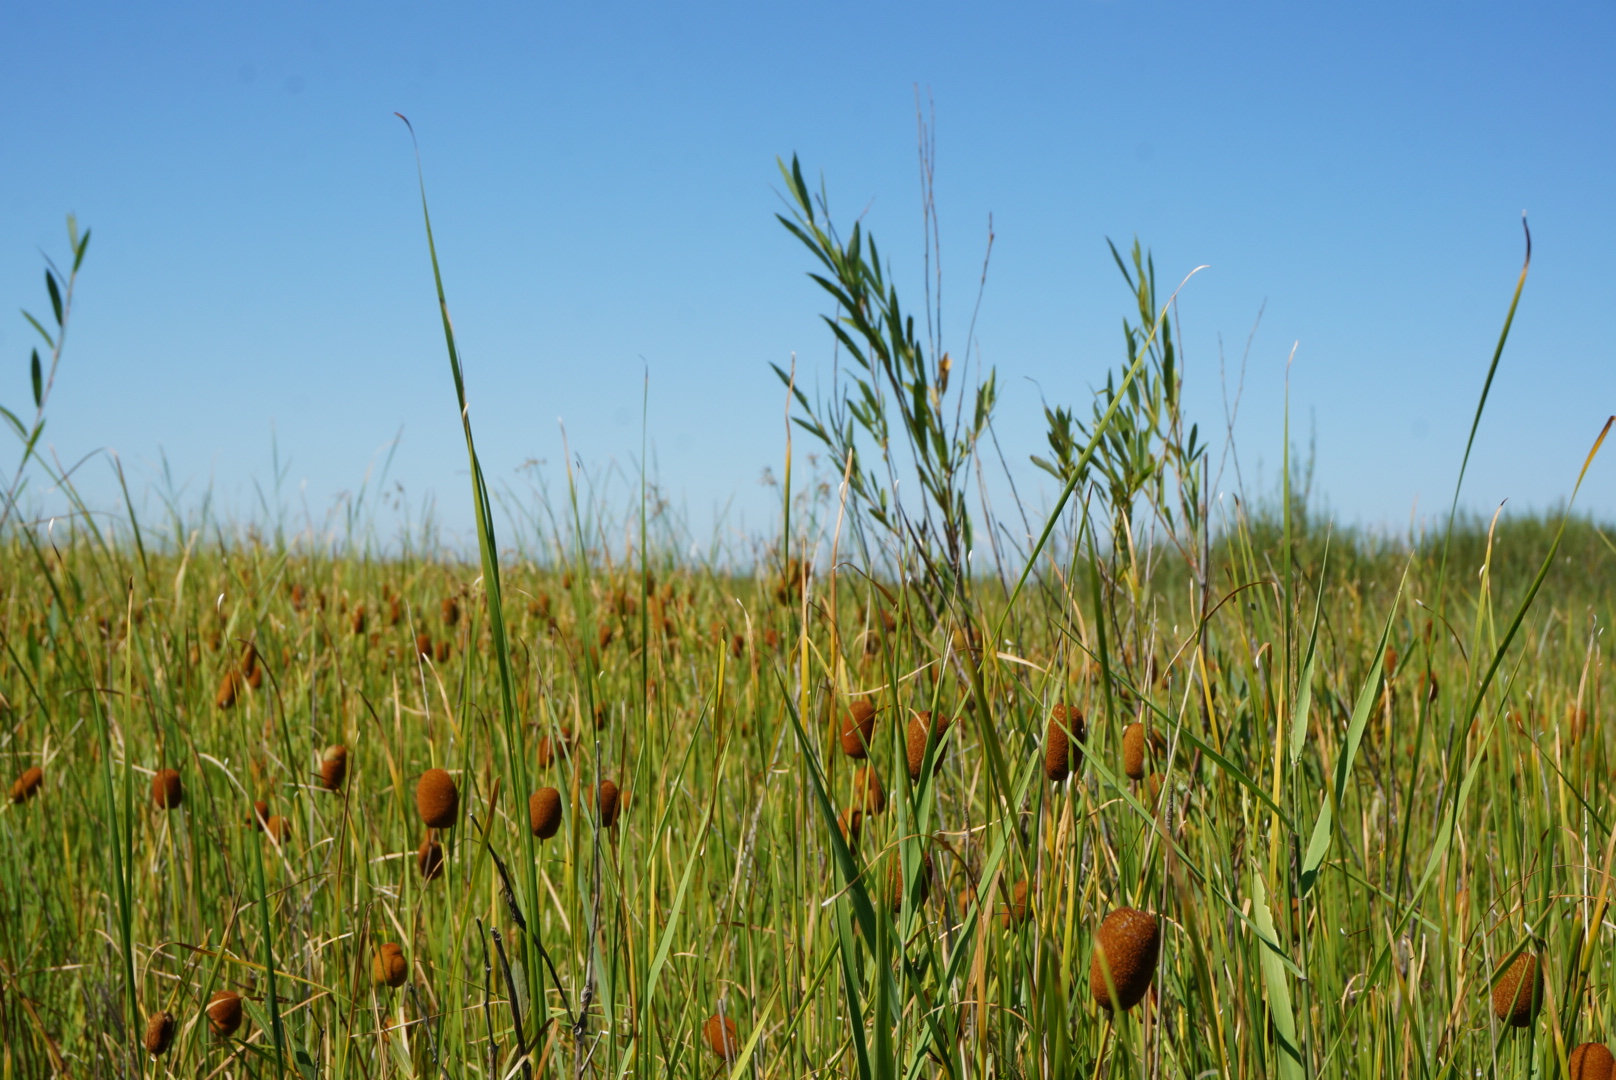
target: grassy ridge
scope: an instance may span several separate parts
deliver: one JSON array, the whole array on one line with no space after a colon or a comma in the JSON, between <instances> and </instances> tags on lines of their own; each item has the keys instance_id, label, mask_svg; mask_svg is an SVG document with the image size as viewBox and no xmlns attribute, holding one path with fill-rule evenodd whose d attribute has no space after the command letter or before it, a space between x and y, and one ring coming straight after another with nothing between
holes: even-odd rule
<instances>
[{"instance_id":1,"label":"grassy ridge","mask_svg":"<svg viewBox=\"0 0 1616 1080\"><path fill-rule=\"evenodd\" d=\"M1609 616L1616 557L1581 524L1469 730L1455 722L1510 612L1471 568L1485 534L1461 534L1446 633L1411 601L1431 596L1436 558L1334 540L1326 573L1301 544L1298 612L1321 611L1311 708L1293 767L1275 591L1250 587L1215 610L1197 649L1193 600L1169 575L1093 607L1088 565L1046 563L1043 586L1025 592L998 656L973 650L971 632L921 616L905 592L841 574L832 621L829 584L682 572L505 568L519 753L534 779L563 792L563 830L535 847L541 900L522 913L554 964L558 987L509 913L490 852L521 868L528 795L507 782L497 673L475 567L309 557L261 546L148 555L83 539L52 549L7 545L1 674L11 775L42 765L40 794L0 811L5 1049L8 1075L147 1074L504 1075L515 1063L514 986L536 1073L711 1075L721 1063L698 1029L712 1013L734 1019L745 1068L763 1077L848 1072L1020 1075L1112 1075L1285 1075L1273 1014L1278 982L1288 991L1298 1052L1309 1073L1365 1075L1504 1068L1530 1053L1548 1064L1611 1021L1602 935L1581 966L1579 948L1610 868L1612 747L1603 725L1602 621ZM907 886L896 918L860 925L815 790L818 775L837 810L854 798L838 720L856 694L879 706L870 755L889 800L850 850L876 915L888 910L895 863ZM1111 1024L1088 996L1089 948L1100 916L1123 903L1162 913L1164 942L1153 998ZM1487 1006L1492 973L1524 943L1544 956L1548 1008L1527 1034L1506 1034ZM429 766L451 770L462 798L441 878L422 880L414 782ZM1326 858L1305 896L1300 866L1360 698L1370 703ZM1085 710L1088 755L1076 780L1052 786L1041 773L1048 715L1057 700ZM1156 762L1161 790L1121 777L1122 726L1149 712L1174 751ZM1215 600L1261 576L1260 529L1234 529L1216 553ZM920 784L910 782L904 721L920 709L958 717ZM1542 560L1542 524L1509 519L1493 538L1495 567ZM222 987L244 994L249 1020L234 1040L209 1036L201 1008ZM1469 766L1479 770L1431 883L1402 918ZM151 1064L130 1025L163 1008L179 1020L173 1049ZM372 983L373 953L384 941L402 945L410 981L399 991ZM591 792L603 777L630 794L616 827L599 828ZM164 766L181 772L185 804L169 812L152 805L151 774ZM351 754L342 793L320 787L320 754L333 743ZM1387 616L1397 667L1363 694ZM290 823L282 844L252 826L255 799ZM1001 917L1017 881L1030 882L1027 921ZM929 897L919 903L917 836L929 839ZM974 598L989 625L1004 597L982 582ZM486 928L498 928L513 970L507 984ZM1285 963L1265 972L1267 926Z\"/></svg>"}]
</instances>

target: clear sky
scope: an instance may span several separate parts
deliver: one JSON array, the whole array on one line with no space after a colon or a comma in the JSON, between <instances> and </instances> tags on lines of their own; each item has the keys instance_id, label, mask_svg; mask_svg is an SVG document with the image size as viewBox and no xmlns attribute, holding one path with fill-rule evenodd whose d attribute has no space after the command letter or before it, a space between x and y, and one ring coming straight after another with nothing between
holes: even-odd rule
<instances>
[{"instance_id":1,"label":"clear sky","mask_svg":"<svg viewBox=\"0 0 1616 1080\"><path fill-rule=\"evenodd\" d=\"M524 487L520 464L538 458L555 484L564 422L573 453L596 474L637 468L642 374L650 373L649 431L662 484L703 535L727 503L730 526L767 529L775 498L758 477L783 459L782 390L767 365L797 359L804 380L829 378L830 341L805 252L781 229L775 156L799 153L844 223L865 210L911 308L922 305L915 87L934 99L947 334L963 338L990 213L997 238L977 331L982 358L1000 371L999 437L1025 489L1038 491L1039 394L1086 409L1092 386L1118 361L1128 300L1104 238L1151 245L1164 283L1206 264L1180 297L1190 413L1221 434L1220 340L1233 375L1259 309L1237 430L1247 485L1277 472L1286 357L1295 343L1292 420L1301 440L1317 432L1317 487L1340 520L1394 527L1446 505L1484 371L1520 266L1523 209L1535 234L1535 262L1466 486L1469 507L1547 507L1563 497L1616 396L1608 307L1616 274L1616 9L1609 4L1371 4L739 5L308 3L270 4L11 4L0 57L0 299L43 311L40 250L60 256L67 210L95 230L46 439L63 460L114 447L139 490L157 481L160 454L193 499L211 485L223 507L245 516L273 480L272 436L287 464L287 497L321 515L403 428L393 473L413 500L435 492L446 526L469 527L465 460L431 288L404 112L416 126L481 449L493 481ZM17 315L0 317L0 403L24 404L31 332ZM1602 462L1584 490L1587 508L1616 513L1616 463ZM103 506L116 498L106 464L90 461L82 485Z\"/></svg>"}]
</instances>

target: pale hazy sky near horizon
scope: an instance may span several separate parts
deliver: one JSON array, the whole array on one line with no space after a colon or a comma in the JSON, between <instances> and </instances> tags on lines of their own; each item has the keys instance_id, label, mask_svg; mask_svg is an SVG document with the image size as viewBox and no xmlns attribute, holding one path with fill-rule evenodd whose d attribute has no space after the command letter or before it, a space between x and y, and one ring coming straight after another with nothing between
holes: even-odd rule
<instances>
[{"instance_id":1,"label":"pale hazy sky near horizon","mask_svg":"<svg viewBox=\"0 0 1616 1080\"><path fill-rule=\"evenodd\" d=\"M1616 246L1616 6L1606 5L1118 3L1055 5L798 5L16 4L0 49L0 299L0 403L22 411L32 335L16 309L46 310L40 250L60 257L67 210L95 230L45 440L64 461L113 447L138 491L157 481L162 456L193 501L210 485L225 512L247 517L272 479L272 435L286 464L287 501L321 515L403 429L392 473L413 500L434 492L446 527L469 534L465 457L435 308L404 112L418 131L451 309L464 351L476 434L491 480L524 490L523 461L560 483L561 429L588 470L633 476L639 455L642 375L650 375L649 433L662 486L704 537L728 505L724 528L769 529L776 498L758 477L781 466L783 392L767 364L796 362L803 381L827 385L832 348L806 252L780 228L776 157L798 154L844 224L864 211L911 309L922 306L915 88L934 101L947 337L960 353L991 213L996 240L974 344L999 374L998 436L1025 496L1049 492L1026 457L1043 449L1040 397L1080 407L1119 359L1129 301L1104 240L1150 245L1164 286L1205 264L1180 297L1188 410L1221 447L1220 348L1232 379L1259 309L1236 434L1247 488L1276 478L1287 355L1295 436L1317 435L1316 490L1339 521L1392 528L1446 507L1478 393L1521 263L1523 209L1535 236L1534 266L1480 434L1464 504L1548 508L1564 497L1616 397L1607 312ZM1616 514L1616 461L1591 472L1582 506ZM92 459L78 475L92 502L116 505L109 467Z\"/></svg>"}]
</instances>

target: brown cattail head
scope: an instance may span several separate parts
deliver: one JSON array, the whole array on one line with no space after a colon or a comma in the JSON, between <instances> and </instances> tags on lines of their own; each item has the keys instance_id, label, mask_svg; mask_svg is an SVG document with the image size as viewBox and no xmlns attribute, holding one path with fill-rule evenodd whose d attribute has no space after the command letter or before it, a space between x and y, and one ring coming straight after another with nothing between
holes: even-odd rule
<instances>
[{"instance_id":1,"label":"brown cattail head","mask_svg":"<svg viewBox=\"0 0 1616 1080\"><path fill-rule=\"evenodd\" d=\"M1139 721L1125 726L1123 733L1123 748L1124 772L1130 780L1142 780L1146 774L1146 743L1144 727Z\"/></svg>"},{"instance_id":2,"label":"brown cattail head","mask_svg":"<svg viewBox=\"0 0 1616 1080\"><path fill-rule=\"evenodd\" d=\"M270 816L267 801L258 800L253 803L252 825L255 830L262 830Z\"/></svg>"},{"instance_id":3,"label":"brown cattail head","mask_svg":"<svg viewBox=\"0 0 1616 1080\"><path fill-rule=\"evenodd\" d=\"M453 627L457 625L460 617L460 608L456 596L451 595L444 598L441 605L443 620L448 626Z\"/></svg>"},{"instance_id":4,"label":"brown cattail head","mask_svg":"<svg viewBox=\"0 0 1616 1080\"><path fill-rule=\"evenodd\" d=\"M1428 703L1433 703L1438 700L1440 688L1438 678L1434 672L1422 672L1419 681L1420 693Z\"/></svg>"},{"instance_id":5,"label":"brown cattail head","mask_svg":"<svg viewBox=\"0 0 1616 1080\"><path fill-rule=\"evenodd\" d=\"M453 643L447 638L436 643L434 650L434 659L436 663L442 664L448 661L452 653Z\"/></svg>"},{"instance_id":6,"label":"brown cattail head","mask_svg":"<svg viewBox=\"0 0 1616 1080\"><path fill-rule=\"evenodd\" d=\"M221 710L227 710L233 707L237 700L241 690L242 682L242 677L236 669L232 668L223 674L216 696L216 707Z\"/></svg>"},{"instance_id":7,"label":"brown cattail head","mask_svg":"<svg viewBox=\"0 0 1616 1080\"><path fill-rule=\"evenodd\" d=\"M879 814L884 811L886 804L886 797L878 774L874 768L865 765L855 771L853 785L853 803L855 807L871 814Z\"/></svg>"},{"instance_id":8,"label":"brown cattail head","mask_svg":"<svg viewBox=\"0 0 1616 1080\"><path fill-rule=\"evenodd\" d=\"M169 810L179 808L183 802L184 791L179 772L173 769L165 768L157 771L153 778L151 789L153 802L158 808Z\"/></svg>"},{"instance_id":9,"label":"brown cattail head","mask_svg":"<svg viewBox=\"0 0 1616 1080\"><path fill-rule=\"evenodd\" d=\"M1573 1049L1568 1060L1570 1080L1613 1080L1616 1076L1616 1059L1605 1044L1596 1042L1586 1042Z\"/></svg>"},{"instance_id":10,"label":"brown cattail head","mask_svg":"<svg viewBox=\"0 0 1616 1080\"><path fill-rule=\"evenodd\" d=\"M306 601L306 592L302 583L296 583L292 586L291 593L291 599L294 609L301 611L305 607Z\"/></svg>"},{"instance_id":11,"label":"brown cattail head","mask_svg":"<svg viewBox=\"0 0 1616 1080\"><path fill-rule=\"evenodd\" d=\"M902 860L898 854L893 853L889 875L888 887L891 898L891 911L895 914L901 913L904 896ZM929 897L930 880L933 872L933 862L929 852L923 852L921 865L915 886L914 903L916 908L923 907Z\"/></svg>"},{"instance_id":12,"label":"brown cattail head","mask_svg":"<svg viewBox=\"0 0 1616 1080\"><path fill-rule=\"evenodd\" d=\"M942 714L935 717L929 712L920 712L910 719L906 732L906 756L911 781L919 782L929 739L940 744L952 721Z\"/></svg>"},{"instance_id":13,"label":"brown cattail head","mask_svg":"<svg viewBox=\"0 0 1616 1080\"><path fill-rule=\"evenodd\" d=\"M1118 1006L1127 1011L1143 999L1151 983L1159 952L1160 942L1159 922L1154 915L1128 907L1121 907L1108 914L1101 924L1097 933L1091 962L1090 981L1092 994L1099 1005L1108 1010Z\"/></svg>"},{"instance_id":14,"label":"brown cattail head","mask_svg":"<svg viewBox=\"0 0 1616 1080\"><path fill-rule=\"evenodd\" d=\"M444 829L454 826L458 814L459 804L458 790L451 776L444 769L432 768L422 774L417 786L415 796L417 808L424 823L431 829Z\"/></svg>"},{"instance_id":15,"label":"brown cattail head","mask_svg":"<svg viewBox=\"0 0 1616 1080\"><path fill-rule=\"evenodd\" d=\"M1526 1027L1534 1020L1542 1001L1543 991L1543 980L1540 960L1534 953L1522 951L1492 988L1492 1006L1496 1017L1514 1027Z\"/></svg>"},{"instance_id":16,"label":"brown cattail head","mask_svg":"<svg viewBox=\"0 0 1616 1080\"><path fill-rule=\"evenodd\" d=\"M288 840L290 829L290 824L286 818L280 815L271 815L263 827L266 834L278 845L283 845Z\"/></svg>"},{"instance_id":17,"label":"brown cattail head","mask_svg":"<svg viewBox=\"0 0 1616 1080\"><path fill-rule=\"evenodd\" d=\"M240 996L235 991L221 990L213 994L206 1008L206 1013L210 1029L216 1037L227 1038L235 1033L241 1025L242 1017L242 1005Z\"/></svg>"},{"instance_id":18,"label":"brown cattail head","mask_svg":"<svg viewBox=\"0 0 1616 1080\"><path fill-rule=\"evenodd\" d=\"M248 643L244 650L241 665L242 673L248 686L256 690L261 687L263 678L263 669L259 662L259 654L254 644Z\"/></svg>"},{"instance_id":19,"label":"brown cattail head","mask_svg":"<svg viewBox=\"0 0 1616 1080\"><path fill-rule=\"evenodd\" d=\"M351 615L351 623L352 633L356 636L361 636L365 634L367 629L367 620L366 609L363 602L355 605Z\"/></svg>"},{"instance_id":20,"label":"brown cattail head","mask_svg":"<svg viewBox=\"0 0 1616 1080\"><path fill-rule=\"evenodd\" d=\"M149 1016L143 1042L145 1049L152 1057L164 1055L171 1045L176 1025L174 1016L166 1011L159 1011Z\"/></svg>"},{"instance_id":21,"label":"brown cattail head","mask_svg":"<svg viewBox=\"0 0 1616 1080\"><path fill-rule=\"evenodd\" d=\"M373 980L378 985L384 985L396 989L404 984L408 976L408 964L401 948L397 943L390 942L380 945L373 958Z\"/></svg>"},{"instance_id":22,"label":"brown cattail head","mask_svg":"<svg viewBox=\"0 0 1616 1080\"><path fill-rule=\"evenodd\" d=\"M614 827L618 816L620 800L620 792L618 787L612 780L604 780L599 785L597 792L597 806L600 825L606 828Z\"/></svg>"},{"instance_id":23,"label":"brown cattail head","mask_svg":"<svg viewBox=\"0 0 1616 1080\"><path fill-rule=\"evenodd\" d=\"M323 752L320 769L321 782L324 788L331 791L339 791L345 782L348 762L348 752L345 746L339 744L330 746Z\"/></svg>"},{"instance_id":24,"label":"brown cattail head","mask_svg":"<svg viewBox=\"0 0 1616 1080\"><path fill-rule=\"evenodd\" d=\"M417 864L419 872L425 881L432 881L441 875L444 862L444 857L441 845L430 832L417 850Z\"/></svg>"},{"instance_id":25,"label":"brown cattail head","mask_svg":"<svg viewBox=\"0 0 1616 1080\"><path fill-rule=\"evenodd\" d=\"M416 634L415 645L416 651L421 657L430 659L432 655L432 643L430 634L424 632Z\"/></svg>"},{"instance_id":26,"label":"brown cattail head","mask_svg":"<svg viewBox=\"0 0 1616 1080\"><path fill-rule=\"evenodd\" d=\"M598 645L600 649L606 649L611 643L614 636L614 632L611 625L603 622L599 625L597 633Z\"/></svg>"},{"instance_id":27,"label":"brown cattail head","mask_svg":"<svg viewBox=\"0 0 1616 1080\"><path fill-rule=\"evenodd\" d=\"M40 766L32 766L25 770L12 785L10 794L12 803L17 804L25 802L37 795L43 784L43 772Z\"/></svg>"},{"instance_id":28,"label":"brown cattail head","mask_svg":"<svg viewBox=\"0 0 1616 1080\"><path fill-rule=\"evenodd\" d=\"M402 618L402 606L400 598L396 595L389 597L388 610L388 622L389 626L397 626Z\"/></svg>"},{"instance_id":29,"label":"brown cattail head","mask_svg":"<svg viewBox=\"0 0 1616 1080\"><path fill-rule=\"evenodd\" d=\"M845 755L855 759L865 759L872 740L876 710L873 704L864 698L854 702L844 720L843 727L840 737L841 746Z\"/></svg>"},{"instance_id":30,"label":"brown cattail head","mask_svg":"<svg viewBox=\"0 0 1616 1080\"><path fill-rule=\"evenodd\" d=\"M1395 677L1399 658L1398 652L1395 647L1389 646L1385 649L1383 670L1385 679L1390 680Z\"/></svg>"},{"instance_id":31,"label":"brown cattail head","mask_svg":"<svg viewBox=\"0 0 1616 1080\"><path fill-rule=\"evenodd\" d=\"M863 811L855 808L841 811L838 816L838 827L846 843L851 846L858 842L862 830Z\"/></svg>"},{"instance_id":32,"label":"brown cattail head","mask_svg":"<svg viewBox=\"0 0 1616 1080\"><path fill-rule=\"evenodd\" d=\"M549 839L557 833L562 819L562 805L559 791L553 787L544 787L533 793L529 801L530 827L533 835L542 839Z\"/></svg>"},{"instance_id":33,"label":"brown cattail head","mask_svg":"<svg viewBox=\"0 0 1616 1080\"><path fill-rule=\"evenodd\" d=\"M1086 727L1083 713L1079 709L1057 702L1052 708L1046 736L1045 761L1046 778L1057 783L1064 781L1074 772L1082 770L1083 752L1079 743L1086 738Z\"/></svg>"},{"instance_id":34,"label":"brown cattail head","mask_svg":"<svg viewBox=\"0 0 1616 1080\"><path fill-rule=\"evenodd\" d=\"M738 1054L740 1049L736 1024L733 1019L715 1014L705 1021L702 1028L704 1041L713 1053L727 1062L733 1061Z\"/></svg>"},{"instance_id":35,"label":"brown cattail head","mask_svg":"<svg viewBox=\"0 0 1616 1080\"><path fill-rule=\"evenodd\" d=\"M999 912L1001 924L1006 928L1026 921L1030 912L1030 907L1028 902L1029 884L1026 880L1020 880L1014 885L1011 896L1011 902L1006 906L1001 906Z\"/></svg>"},{"instance_id":36,"label":"brown cattail head","mask_svg":"<svg viewBox=\"0 0 1616 1080\"><path fill-rule=\"evenodd\" d=\"M540 739L536 752L537 764L542 768L547 768L556 757L569 758L576 739L570 728L562 727L558 737L547 735Z\"/></svg>"}]
</instances>

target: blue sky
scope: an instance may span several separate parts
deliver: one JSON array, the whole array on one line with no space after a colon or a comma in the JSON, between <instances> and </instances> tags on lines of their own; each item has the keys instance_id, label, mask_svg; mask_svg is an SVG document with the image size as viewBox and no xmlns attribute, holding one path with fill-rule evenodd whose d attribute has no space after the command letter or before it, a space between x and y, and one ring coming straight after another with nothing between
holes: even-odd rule
<instances>
[{"instance_id":1,"label":"blue sky","mask_svg":"<svg viewBox=\"0 0 1616 1080\"><path fill-rule=\"evenodd\" d=\"M840 221L865 212L912 307L922 303L915 86L935 100L946 332L960 348L991 213L997 242L975 336L1001 387L997 430L1025 493L1038 491L1039 395L1080 406L1121 354L1120 321L1129 306L1104 238L1148 243L1164 282L1207 264L1180 296L1190 415L1221 436L1220 341L1232 378L1259 309L1236 434L1247 486L1275 477L1289 351L1294 428L1317 437L1317 489L1340 520L1396 528L1446 505L1481 381L1520 264L1520 211L1531 213L1535 262L1466 486L1468 506L1549 507L1565 494L1616 396L1607 311L1616 245L1616 10L1609 5L1108 3L1060 5L378 5L289 3L277 5L14 5L0 51L0 299L43 310L40 250L59 255L68 209L95 231L46 438L63 460L114 447L139 488L155 481L161 454L192 497L211 486L222 506L244 517L272 479L272 431L287 465L287 499L322 514L403 428L392 474L415 500L433 492L452 531L469 526L464 457L431 289L404 112L419 134L451 307L466 355L473 420L494 481L525 486L519 465L537 458L556 482L563 420L573 453L596 474L637 467L642 374L650 376L649 429L662 484L703 536L727 504L726 528L767 529L776 497L758 478L783 460L782 391L767 365L797 359L804 380L829 378L830 343L804 251L779 227L775 156L796 154L826 182ZM26 401L29 330L18 315L0 317L0 403ZM1607 461L1590 476L1585 506L1616 512L1616 473ZM104 463L89 462L81 486L103 506L116 497Z\"/></svg>"}]
</instances>

